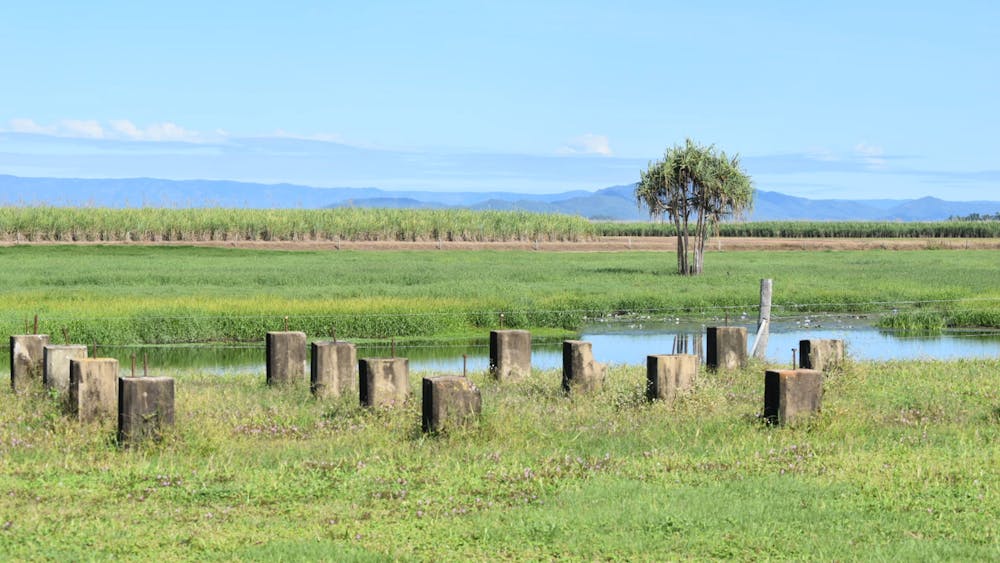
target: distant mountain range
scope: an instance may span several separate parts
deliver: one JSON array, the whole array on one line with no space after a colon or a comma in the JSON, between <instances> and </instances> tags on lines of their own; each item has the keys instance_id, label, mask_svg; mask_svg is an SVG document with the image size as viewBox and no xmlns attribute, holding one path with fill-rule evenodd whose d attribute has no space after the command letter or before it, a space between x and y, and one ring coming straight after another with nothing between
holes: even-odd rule
<instances>
[{"instance_id":1,"label":"distant mountain range","mask_svg":"<svg viewBox=\"0 0 1000 563\"><path fill-rule=\"evenodd\" d=\"M179 181L143 178L117 179L85 179L31 178L0 175L0 205L28 205L126 207L150 206L161 207L310 208L351 207L430 208L464 208L478 210L517 210L564 213L605 220L648 220L648 213L637 206L633 193L634 185L614 186L592 192L581 190L549 194L528 194L505 192L462 192L388 191L375 188L319 188L289 184L262 184L226 181L196 180ZM934 221L973 213L992 214L1000 211L1000 201L951 202L931 197L903 200L814 200L758 190L750 220L859 220Z\"/></svg>"}]
</instances>

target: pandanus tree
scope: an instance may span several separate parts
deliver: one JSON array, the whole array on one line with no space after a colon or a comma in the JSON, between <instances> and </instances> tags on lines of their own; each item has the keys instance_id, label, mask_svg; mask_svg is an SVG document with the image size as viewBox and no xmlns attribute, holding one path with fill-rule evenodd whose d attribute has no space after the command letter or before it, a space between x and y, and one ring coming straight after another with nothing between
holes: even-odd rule
<instances>
[{"instance_id":1,"label":"pandanus tree","mask_svg":"<svg viewBox=\"0 0 1000 563\"><path fill-rule=\"evenodd\" d=\"M663 159L650 163L647 169L641 172L635 193L638 202L645 205L653 217L669 217L676 227L678 272L683 275L696 275L702 273L704 249L711 230L724 218L740 216L753 206L753 188L751 178L741 169L738 156L729 157L725 152L717 152L714 146L701 146L688 138L683 146L676 145L666 150Z\"/></svg>"}]
</instances>

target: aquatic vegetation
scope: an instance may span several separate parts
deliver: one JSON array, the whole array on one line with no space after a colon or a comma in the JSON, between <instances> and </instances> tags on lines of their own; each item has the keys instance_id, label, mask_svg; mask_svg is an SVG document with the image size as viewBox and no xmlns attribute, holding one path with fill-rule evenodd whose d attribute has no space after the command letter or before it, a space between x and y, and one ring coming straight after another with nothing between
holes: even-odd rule
<instances>
[{"instance_id":1,"label":"aquatic vegetation","mask_svg":"<svg viewBox=\"0 0 1000 563\"><path fill-rule=\"evenodd\" d=\"M671 256L646 252L542 253L527 251L264 251L218 248L138 246L17 246L0 248L0 271L4 271L4 287L0 294L0 332L14 335L30 329L35 314L40 315L40 329L62 343L64 327L74 342L112 344L262 341L265 331L284 329L303 330L312 338L328 337L335 329L339 337L355 339L436 338L481 335L486 328L576 329L588 322L616 315L675 317L687 319L755 317L761 277L775 279L774 313L776 318L821 312L877 314L914 311L933 322L937 313L948 326L1000 326L1000 288L995 281L999 252L950 250L944 260L938 251L766 252L713 253L708 259L713 267L697 280L675 275Z\"/></svg>"}]
</instances>

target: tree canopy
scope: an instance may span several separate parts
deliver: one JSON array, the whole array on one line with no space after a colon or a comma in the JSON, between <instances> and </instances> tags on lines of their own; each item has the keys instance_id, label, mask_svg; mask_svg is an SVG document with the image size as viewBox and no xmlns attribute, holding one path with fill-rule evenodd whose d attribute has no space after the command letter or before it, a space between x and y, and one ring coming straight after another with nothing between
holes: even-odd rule
<instances>
[{"instance_id":1,"label":"tree canopy","mask_svg":"<svg viewBox=\"0 0 1000 563\"><path fill-rule=\"evenodd\" d=\"M683 275L694 275L702 273L704 248L710 228L726 217L737 217L752 207L754 192L751 179L741 168L738 155L730 157L724 152L716 151L714 145L704 146L687 139L684 145L676 145L666 150L663 159L650 163L647 169L641 172L635 193L638 202L645 205L653 216L668 216L677 227L677 245L678 272Z\"/></svg>"}]
</instances>

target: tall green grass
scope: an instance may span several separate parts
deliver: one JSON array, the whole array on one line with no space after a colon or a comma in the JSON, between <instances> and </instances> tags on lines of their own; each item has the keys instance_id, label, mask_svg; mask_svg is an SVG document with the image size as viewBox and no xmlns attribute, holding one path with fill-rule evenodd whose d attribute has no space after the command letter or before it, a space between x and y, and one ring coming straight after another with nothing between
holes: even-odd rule
<instances>
[{"instance_id":1,"label":"tall green grass","mask_svg":"<svg viewBox=\"0 0 1000 563\"><path fill-rule=\"evenodd\" d=\"M761 221L757 222L726 223L718 225L718 235L724 237L851 238L1000 238L1000 221L964 221L908 222L834 221ZM597 234L605 236L676 236L676 228L668 222L647 222L625 223L603 222L594 224Z\"/></svg>"},{"instance_id":2,"label":"tall green grass","mask_svg":"<svg viewBox=\"0 0 1000 563\"><path fill-rule=\"evenodd\" d=\"M676 231L670 222L591 222L579 216L510 211L432 210L348 208L305 210L301 209L141 208L63 208L43 207L0 207L0 240L10 241L413 241L577 241L602 236L676 236ZM833 222L799 221L772 221L768 222L728 223L719 226L718 235L725 237L802 237L879 238L1000 238L1000 221L882 222L847 221Z\"/></svg>"},{"instance_id":3,"label":"tall green grass","mask_svg":"<svg viewBox=\"0 0 1000 563\"><path fill-rule=\"evenodd\" d=\"M852 363L825 378L822 414L807 422L783 429L761 425L764 364L731 373L700 373L695 389L672 404L645 403L642 367L612 367L600 394L567 398L562 394L559 371L537 371L524 381L497 385L482 372L470 374L482 392L484 412L477 426L432 437L420 434L420 373L409 378L414 401L399 410L363 410L355 398L329 402L311 400L306 385L270 390L262 374L217 376L194 372L176 372L176 426L161 443L124 451L114 446L114 421L81 425L64 416L58 402L40 392L17 397L5 386L0 394L0 560L413 560L446 561L760 559L807 560L997 560L1000 556L1000 472L996 471L1000 400L995 383L1000 361L981 361Z\"/></svg>"},{"instance_id":4,"label":"tall green grass","mask_svg":"<svg viewBox=\"0 0 1000 563\"><path fill-rule=\"evenodd\" d=\"M595 229L587 220L576 216L509 211L427 210L346 208L309 210L294 209L150 208L123 208L0 207L0 240L51 241L328 241L342 240L361 241L493 241L578 240L592 237Z\"/></svg>"}]
</instances>

